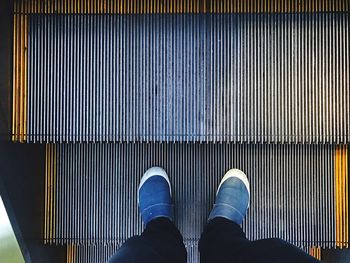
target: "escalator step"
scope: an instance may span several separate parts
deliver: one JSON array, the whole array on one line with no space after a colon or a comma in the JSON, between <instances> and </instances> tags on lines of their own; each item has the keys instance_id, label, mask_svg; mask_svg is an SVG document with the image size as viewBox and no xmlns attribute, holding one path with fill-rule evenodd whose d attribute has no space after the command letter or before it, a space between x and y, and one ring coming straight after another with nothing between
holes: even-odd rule
<instances>
[{"instance_id":1,"label":"escalator step","mask_svg":"<svg viewBox=\"0 0 350 263\"><path fill-rule=\"evenodd\" d=\"M252 200L243 228L247 235L251 240L273 237L282 238L300 247L308 248L312 246L327 248L348 246L348 191L347 150L346 146L316 145L270 145L167 143L124 143L122 144L97 144L49 145L47 149L46 198L45 202L46 214L44 237L45 243L62 244L103 244L107 243L120 244L130 236L141 233L143 228L139 214L136 198L139 179L147 168L156 165L164 167L168 173L173 186L176 222L188 246L196 246L214 200L215 191L222 176L228 169L236 167L246 172L251 182Z\"/></svg>"},{"instance_id":2,"label":"escalator step","mask_svg":"<svg viewBox=\"0 0 350 263\"><path fill-rule=\"evenodd\" d=\"M13 139L31 142L59 142L178 141L252 142L345 143L350 142L349 12L329 13L251 14L180 15L143 15L133 16L103 15L15 15L15 58L24 63L24 68L15 70L14 94ZM15 77L18 72L28 77Z\"/></svg>"}]
</instances>

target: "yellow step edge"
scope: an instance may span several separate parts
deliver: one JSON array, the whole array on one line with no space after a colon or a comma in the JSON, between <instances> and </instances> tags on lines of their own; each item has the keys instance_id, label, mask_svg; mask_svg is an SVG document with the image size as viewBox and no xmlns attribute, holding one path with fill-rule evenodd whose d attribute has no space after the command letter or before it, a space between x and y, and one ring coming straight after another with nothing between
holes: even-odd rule
<instances>
[{"instance_id":1,"label":"yellow step edge","mask_svg":"<svg viewBox=\"0 0 350 263\"><path fill-rule=\"evenodd\" d=\"M19 80L19 86L18 84L19 92L18 91L19 108L18 110L19 114L18 123L17 123L19 135L19 141L22 142L23 138L23 129L22 125L23 121L23 92L24 72L24 36L25 28L23 15L20 15L20 28L21 26L20 35L20 39L19 44L20 42L19 55L20 58L19 63L19 74L17 77Z\"/></svg>"},{"instance_id":2,"label":"yellow step edge","mask_svg":"<svg viewBox=\"0 0 350 263\"><path fill-rule=\"evenodd\" d=\"M343 247L348 248L349 246L348 231L349 233L348 208L348 196L349 198L348 191L348 163L347 146L343 146L342 159L342 168L343 188L344 196L342 209L343 207L343 222L344 226L343 231L343 238L344 244L343 242Z\"/></svg>"},{"instance_id":3,"label":"yellow step edge","mask_svg":"<svg viewBox=\"0 0 350 263\"><path fill-rule=\"evenodd\" d=\"M52 194L53 190L52 185L52 171L51 173L52 167L52 148L50 144L49 146L49 160L48 173L49 173L48 177L49 181L48 179L49 186L48 184L49 202L49 226L48 224L49 230L49 239L51 243L51 241L53 237L52 229L53 229L52 225L53 219L53 215L52 211L53 209Z\"/></svg>"},{"instance_id":4,"label":"yellow step edge","mask_svg":"<svg viewBox=\"0 0 350 263\"><path fill-rule=\"evenodd\" d=\"M261 0L238 0L233 3L229 0L213 0L200 2L200 0L181 0L177 1L173 0L162 1L158 0L148 0L144 5L144 0L105 0L101 1L93 0L58 0L44 0L40 1L36 0L15 0L15 13L21 12L30 13L40 13L51 14L55 13L62 14L139 14L146 13L150 14L175 13L244 13L294 13L299 12L303 13L316 12L347 12L350 5L343 0L328 1L320 0L316 1L304 0L296 1L285 3L285 1L269 0L261 2ZM138 8L143 5L147 8ZM199 8L201 2L203 8Z\"/></svg>"},{"instance_id":5,"label":"yellow step edge","mask_svg":"<svg viewBox=\"0 0 350 263\"><path fill-rule=\"evenodd\" d=\"M45 208L44 233L44 242L45 244L48 243L49 237L49 231L50 211L50 202L49 204L50 196L49 182L50 180L50 159L51 161L50 154L50 146L48 143L45 148Z\"/></svg>"},{"instance_id":6,"label":"yellow step edge","mask_svg":"<svg viewBox=\"0 0 350 263\"><path fill-rule=\"evenodd\" d=\"M349 232L348 223L348 179L348 156L347 152L348 150L346 145L340 145L336 146L335 155L335 165L334 169L335 177L335 203L336 225L336 246L340 248L345 248L349 247L349 237L348 230Z\"/></svg>"},{"instance_id":7,"label":"yellow step edge","mask_svg":"<svg viewBox=\"0 0 350 263\"><path fill-rule=\"evenodd\" d=\"M52 144L52 158L51 162L52 166L53 182L52 191L51 190L53 197L52 211L53 225L52 230L53 238L56 237L56 226L55 222L56 216L56 180L57 176L56 171L57 173L57 166L56 168L57 162L57 153L55 144Z\"/></svg>"},{"instance_id":8,"label":"yellow step edge","mask_svg":"<svg viewBox=\"0 0 350 263\"><path fill-rule=\"evenodd\" d=\"M28 57L27 53L28 37L28 16L15 14L13 24L14 22L13 31L13 81L12 108L12 141L26 142L27 138L27 75ZM16 5L16 9L18 8Z\"/></svg>"},{"instance_id":9,"label":"yellow step edge","mask_svg":"<svg viewBox=\"0 0 350 263\"><path fill-rule=\"evenodd\" d=\"M44 244L47 244L47 226L48 210L47 193L48 195L47 182L47 175L48 177L47 170L48 164L47 147L48 147L46 144L45 149L45 168L44 185L44 231L43 236Z\"/></svg>"},{"instance_id":10,"label":"yellow step edge","mask_svg":"<svg viewBox=\"0 0 350 263\"><path fill-rule=\"evenodd\" d=\"M320 260L321 262L322 258L322 252L321 247L317 246L313 247L310 247L309 252L310 255L318 260Z\"/></svg>"},{"instance_id":11,"label":"yellow step edge","mask_svg":"<svg viewBox=\"0 0 350 263\"><path fill-rule=\"evenodd\" d=\"M345 188L345 230L345 239L347 243L346 248L349 248L349 165L349 161L348 148L345 146Z\"/></svg>"},{"instance_id":12,"label":"yellow step edge","mask_svg":"<svg viewBox=\"0 0 350 263\"><path fill-rule=\"evenodd\" d=\"M76 247L77 246L69 244L71 245L67 245L67 263L75 263L76 261Z\"/></svg>"},{"instance_id":13,"label":"yellow step edge","mask_svg":"<svg viewBox=\"0 0 350 263\"><path fill-rule=\"evenodd\" d=\"M23 53L24 58L24 62L23 71L24 76L22 89L23 91L22 98L23 96L23 108L22 129L23 132L22 137L22 142L26 142L27 140L27 105L28 97L27 99L28 75L28 18L26 14L24 17L24 32L23 36L24 40L24 50L23 48L24 54Z\"/></svg>"},{"instance_id":14,"label":"yellow step edge","mask_svg":"<svg viewBox=\"0 0 350 263\"><path fill-rule=\"evenodd\" d=\"M14 14L14 26L13 41L14 45L13 50L13 82L12 103L12 141L16 141L17 139L17 129L16 131L17 123L16 115L17 111L17 96L16 98L17 91L16 93L17 86L16 82L17 82L17 54L17 46L18 48L17 39L17 33L18 15ZM15 10L17 10L17 6L15 3Z\"/></svg>"}]
</instances>

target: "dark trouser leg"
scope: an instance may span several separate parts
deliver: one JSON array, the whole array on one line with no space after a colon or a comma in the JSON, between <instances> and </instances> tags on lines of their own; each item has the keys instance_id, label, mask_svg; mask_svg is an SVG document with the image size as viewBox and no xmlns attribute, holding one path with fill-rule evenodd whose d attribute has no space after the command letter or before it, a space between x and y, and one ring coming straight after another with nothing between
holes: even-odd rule
<instances>
[{"instance_id":1,"label":"dark trouser leg","mask_svg":"<svg viewBox=\"0 0 350 263\"><path fill-rule=\"evenodd\" d=\"M128 239L109 261L111 263L161 263L165 263L169 262L174 263L186 263L187 257L187 253L184 245L182 236L174 224L169 219L163 218L157 218L148 223L146 229L140 236L136 236Z\"/></svg>"},{"instance_id":2,"label":"dark trouser leg","mask_svg":"<svg viewBox=\"0 0 350 263\"><path fill-rule=\"evenodd\" d=\"M315 259L298 248L283 240L279 239L267 239L255 241L251 241L247 240L245 235L240 226L229 220L217 217L213 219L205 228L199 243L199 248L201 259L201 263L251 263L260 262L258 263L293 262L307 263L320 262Z\"/></svg>"}]
</instances>

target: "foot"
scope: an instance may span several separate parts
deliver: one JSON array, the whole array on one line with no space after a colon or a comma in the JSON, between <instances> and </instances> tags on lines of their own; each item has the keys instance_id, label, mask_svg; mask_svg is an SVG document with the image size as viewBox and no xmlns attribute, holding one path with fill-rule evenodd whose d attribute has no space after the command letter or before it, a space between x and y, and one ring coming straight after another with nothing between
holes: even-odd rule
<instances>
[{"instance_id":1,"label":"foot","mask_svg":"<svg viewBox=\"0 0 350 263\"><path fill-rule=\"evenodd\" d=\"M173 221L173 207L171 199L171 187L169 179L166 173L163 168L157 167L152 167L145 172L141 180L138 191L138 203L141 213L142 218L145 225L146 225L152 220L156 218L163 217L167 218Z\"/></svg>"},{"instance_id":2,"label":"foot","mask_svg":"<svg viewBox=\"0 0 350 263\"><path fill-rule=\"evenodd\" d=\"M244 218L246 214L249 204L250 197L249 182L247 177L241 170L237 169L230 169L225 175L221 181L217 191L215 204L209 216L209 220L218 217L222 217L230 220L238 224L242 224Z\"/></svg>"}]
</instances>

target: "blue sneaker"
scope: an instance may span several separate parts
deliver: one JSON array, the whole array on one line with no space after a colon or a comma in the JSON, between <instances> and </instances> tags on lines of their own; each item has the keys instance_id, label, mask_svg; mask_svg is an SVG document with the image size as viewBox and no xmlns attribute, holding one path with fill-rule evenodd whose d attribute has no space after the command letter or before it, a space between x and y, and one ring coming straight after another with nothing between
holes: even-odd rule
<instances>
[{"instance_id":1,"label":"blue sneaker","mask_svg":"<svg viewBox=\"0 0 350 263\"><path fill-rule=\"evenodd\" d=\"M249 182L247 177L241 170L237 169L230 169L225 175L221 181L217 191L215 204L209 216L209 221L216 217L222 217L230 220L238 224L242 224L244 218L246 214L247 210L249 206L250 197Z\"/></svg>"},{"instance_id":2,"label":"blue sneaker","mask_svg":"<svg viewBox=\"0 0 350 263\"><path fill-rule=\"evenodd\" d=\"M152 167L145 172L141 180L138 190L138 203L141 213L142 218L145 225L146 225L152 220L156 218L163 217L170 219L172 221L174 220L173 211L173 207L171 199L171 187L169 179L166 173L163 168L157 167Z\"/></svg>"}]
</instances>

